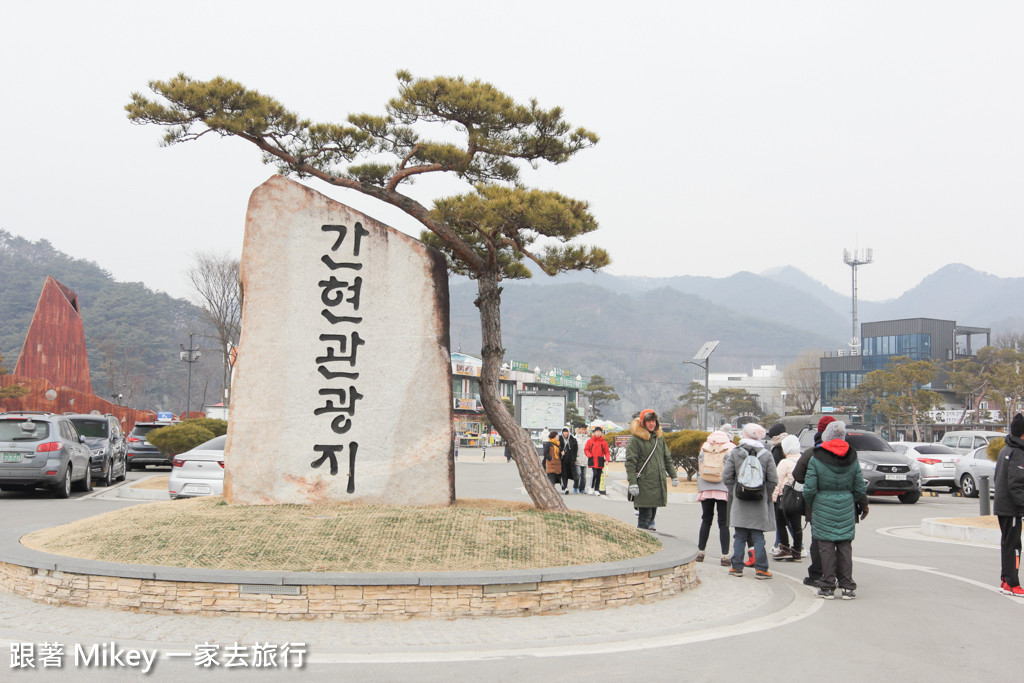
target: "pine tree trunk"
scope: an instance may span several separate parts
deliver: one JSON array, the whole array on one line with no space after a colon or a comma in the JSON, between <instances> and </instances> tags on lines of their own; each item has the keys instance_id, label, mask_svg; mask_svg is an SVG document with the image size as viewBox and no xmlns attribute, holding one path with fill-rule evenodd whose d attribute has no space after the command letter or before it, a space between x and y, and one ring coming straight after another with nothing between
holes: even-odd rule
<instances>
[{"instance_id":1,"label":"pine tree trunk","mask_svg":"<svg viewBox=\"0 0 1024 683\"><path fill-rule=\"evenodd\" d=\"M502 438L510 444L512 457L516 462L523 485L538 509L567 512L567 508L561 496L548 480L540 464L540 459L527 431L520 426L508 412L500 397L499 377L504 351L501 340L500 296L502 291L495 276L486 276L478 279L478 299L474 302L480 310L482 341L482 356L483 364L480 380L481 399L486 413Z\"/></svg>"}]
</instances>

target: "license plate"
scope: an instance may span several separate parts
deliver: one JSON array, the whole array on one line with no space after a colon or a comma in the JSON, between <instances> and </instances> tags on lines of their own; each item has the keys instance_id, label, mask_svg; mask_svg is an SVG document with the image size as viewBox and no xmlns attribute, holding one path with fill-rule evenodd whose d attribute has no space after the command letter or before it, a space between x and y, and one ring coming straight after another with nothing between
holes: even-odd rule
<instances>
[{"instance_id":1,"label":"license plate","mask_svg":"<svg viewBox=\"0 0 1024 683\"><path fill-rule=\"evenodd\" d=\"M211 494L211 487L208 485L199 485L191 484L186 486L184 492L202 494Z\"/></svg>"},{"instance_id":2,"label":"license plate","mask_svg":"<svg viewBox=\"0 0 1024 683\"><path fill-rule=\"evenodd\" d=\"M18 453L4 452L2 456L2 462L17 463L22 463L22 454Z\"/></svg>"},{"instance_id":3,"label":"license plate","mask_svg":"<svg viewBox=\"0 0 1024 683\"><path fill-rule=\"evenodd\" d=\"M955 464L950 462L946 462L948 463L943 463L943 467L946 468L954 468Z\"/></svg>"},{"instance_id":4,"label":"license plate","mask_svg":"<svg viewBox=\"0 0 1024 683\"><path fill-rule=\"evenodd\" d=\"M908 475L904 474L886 474L885 477L886 480L906 480Z\"/></svg>"}]
</instances>

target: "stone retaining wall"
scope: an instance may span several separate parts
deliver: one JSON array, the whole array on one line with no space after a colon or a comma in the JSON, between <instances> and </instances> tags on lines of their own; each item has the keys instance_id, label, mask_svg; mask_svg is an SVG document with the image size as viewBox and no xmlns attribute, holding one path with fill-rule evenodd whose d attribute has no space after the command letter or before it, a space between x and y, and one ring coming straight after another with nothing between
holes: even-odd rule
<instances>
[{"instance_id":1,"label":"stone retaining wall","mask_svg":"<svg viewBox=\"0 0 1024 683\"><path fill-rule=\"evenodd\" d=\"M384 618L491 616L517 616L645 603L668 597L697 584L695 563L691 560L683 564L646 571L536 582L451 585L401 584L385 585L244 584L165 580L86 574L0 562L0 588L45 604L111 608L152 614L193 614L242 616L282 620L364 620Z\"/></svg>"}]
</instances>

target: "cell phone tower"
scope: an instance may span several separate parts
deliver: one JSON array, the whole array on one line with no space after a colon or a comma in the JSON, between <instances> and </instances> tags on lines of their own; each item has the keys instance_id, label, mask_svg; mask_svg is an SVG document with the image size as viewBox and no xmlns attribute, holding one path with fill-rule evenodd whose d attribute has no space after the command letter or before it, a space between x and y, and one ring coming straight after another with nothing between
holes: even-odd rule
<instances>
[{"instance_id":1,"label":"cell phone tower","mask_svg":"<svg viewBox=\"0 0 1024 683\"><path fill-rule=\"evenodd\" d=\"M873 263L873 248L847 250L843 249L843 262L852 268L852 311L850 351L851 355L860 355L860 342L858 325L857 302L858 298L857 291L857 266Z\"/></svg>"}]
</instances>

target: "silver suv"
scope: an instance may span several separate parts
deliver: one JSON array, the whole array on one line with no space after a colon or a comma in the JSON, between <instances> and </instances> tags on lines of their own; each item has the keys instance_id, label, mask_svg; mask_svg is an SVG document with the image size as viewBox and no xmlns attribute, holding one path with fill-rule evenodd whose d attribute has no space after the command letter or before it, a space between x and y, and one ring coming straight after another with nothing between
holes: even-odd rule
<instances>
[{"instance_id":1,"label":"silver suv","mask_svg":"<svg viewBox=\"0 0 1024 683\"><path fill-rule=\"evenodd\" d=\"M43 487L51 489L57 498L69 498L74 482L81 491L92 491L92 483L89 449L71 421L66 417L50 413L25 411L0 413L0 491L25 491Z\"/></svg>"}]
</instances>

